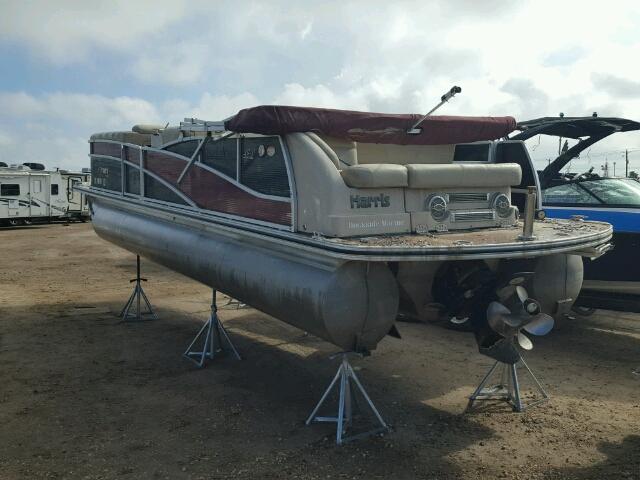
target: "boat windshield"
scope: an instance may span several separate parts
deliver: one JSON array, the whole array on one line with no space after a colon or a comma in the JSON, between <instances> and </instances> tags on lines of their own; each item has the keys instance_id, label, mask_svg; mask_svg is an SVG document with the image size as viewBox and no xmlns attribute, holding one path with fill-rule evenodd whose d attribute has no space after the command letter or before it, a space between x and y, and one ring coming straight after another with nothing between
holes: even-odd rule
<instances>
[{"instance_id":1,"label":"boat windshield","mask_svg":"<svg viewBox=\"0 0 640 480\"><path fill-rule=\"evenodd\" d=\"M580 182L580 186L586 189L605 204L612 205L627 205L640 206L640 183L632 179L602 179L598 180Z\"/></svg>"},{"instance_id":2,"label":"boat windshield","mask_svg":"<svg viewBox=\"0 0 640 480\"><path fill-rule=\"evenodd\" d=\"M572 182L548 188L544 190L544 203L549 204L571 204L575 205L579 204L598 205L620 205L640 207L640 182L632 179L624 179L604 178L595 180L588 180L577 182Z\"/></svg>"}]
</instances>

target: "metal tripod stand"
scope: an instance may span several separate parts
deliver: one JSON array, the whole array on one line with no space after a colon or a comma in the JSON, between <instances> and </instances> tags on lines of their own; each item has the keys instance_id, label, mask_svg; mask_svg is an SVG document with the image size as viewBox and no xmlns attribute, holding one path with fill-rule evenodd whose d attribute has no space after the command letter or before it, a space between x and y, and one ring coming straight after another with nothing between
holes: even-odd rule
<instances>
[{"instance_id":1,"label":"metal tripod stand","mask_svg":"<svg viewBox=\"0 0 640 480\"><path fill-rule=\"evenodd\" d=\"M470 396L466 411L471 411L476 401L499 400L505 401L511 405L514 411L522 412L528 408L544 402L550 398L522 357L521 355L516 363L509 364L496 361L472 395ZM540 396L541 397L527 404L523 404L520 388L520 382L517 371L518 363L521 363L531 378ZM501 373L500 383L487 387L487 385L493 375L498 369L498 367L502 367Z\"/></svg>"},{"instance_id":2,"label":"metal tripod stand","mask_svg":"<svg viewBox=\"0 0 640 480\"><path fill-rule=\"evenodd\" d=\"M131 280L130 283L135 282L135 286L133 291L127 302L119 314L123 322L135 322L151 320L157 320L158 318L153 310L149 301L141 285L141 282L146 282L147 278L141 278L140 257L138 254L136 257L136 278ZM146 306L147 311L142 312L142 300ZM131 311L134 305L135 312Z\"/></svg>"},{"instance_id":3,"label":"metal tripod stand","mask_svg":"<svg viewBox=\"0 0 640 480\"><path fill-rule=\"evenodd\" d=\"M339 355L341 358L341 363L339 369L318 403L306 421L306 426L314 422L330 422L337 423L336 438L336 444L341 445L345 442L359 438L379 433L387 432L389 428L374 405L355 373L348 360L348 355L354 352L345 352L329 357L332 359ZM361 393L369 407L375 416L380 426L374 429L361 433L349 436L345 436L348 427L352 426L353 420L353 404L357 402L354 394L358 391ZM317 416L319 410L328 397L331 392L338 383L339 380L339 390L338 411L337 416L333 417Z\"/></svg>"},{"instance_id":4,"label":"metal tripod stand","mask_svg":"<svg viewBox=\"0 0 640 480\"><path fill-rule=\"evenodd\" d=\"M183 355L188 359L196 364L200 368L204 367L207 360L213 360L215 356L223 353L228 350L235 356L237 360L241 360L241 357L231 341L217 314L216 293L215 288L212 292L211 314L209 318L189 345ZM198 341L202 344L202 350L193 350Z\"/></svg>"}]
</instances>

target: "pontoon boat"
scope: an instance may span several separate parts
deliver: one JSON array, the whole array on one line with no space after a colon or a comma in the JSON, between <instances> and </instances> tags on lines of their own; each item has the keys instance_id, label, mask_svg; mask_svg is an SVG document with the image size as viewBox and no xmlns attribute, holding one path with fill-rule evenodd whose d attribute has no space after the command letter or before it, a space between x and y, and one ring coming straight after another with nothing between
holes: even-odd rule
<instances>
[{"instance_id":1,"label":"pontoon boat","mask_svg":"<svg viewBox=\"0 0 640 480\"><path fill-rule=\"evenodd\" d=\"M436 306L448 316L472 319L483 352L498 358L505 330L487 325L487 307L492 300L502 300L506 290L522 281L547 313L557 313L572 303L582 284L582 256L596 257L605 252L612 228L606 223L566 220L533 220L536 176L523 141L494 142L516 129L513 117L470 117L399 115L300 107L262 106L246 109L222 123L188 119L176 126L135 125L131 131L97 133L90 138L92 186L78 188L89 196L94 228L101 237L208 285L348 351L370 352L393 329L399 309L424 318ZM532 199L528 224L521 221L527 195ZM539 312L529 303L527 313L534 315Z\"/></svg>"}]
</instances>

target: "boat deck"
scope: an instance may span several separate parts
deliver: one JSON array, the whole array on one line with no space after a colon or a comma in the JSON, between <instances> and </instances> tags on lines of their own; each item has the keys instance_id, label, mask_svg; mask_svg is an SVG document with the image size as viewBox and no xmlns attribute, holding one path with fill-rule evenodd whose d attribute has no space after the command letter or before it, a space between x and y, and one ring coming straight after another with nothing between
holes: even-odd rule
<instances>
[{"instance_id":1,"label":"boat deck","mask_svg":"<svg viewBox=\"0 0 640 480\"><path fill-rule=\"evenodd\" d=\"M521 221L517 226L509 227L420 234L413 233L343 238L327 237L320 235L295 232L248 224L240 221L216 216L213 212L196 212L96 191L89 188L75 188L93 198L93 210L103 205L109 208L115 207L122 212L123 216L136 215L173 223L177 227L205 231L214 236L220 236L273 251L279 251L288 256L299 256L317 260L323 258L335 261L355 260L370 261L427 261L530 257L560 253L577 253L591 257L598 257L603 252L612 235L612 227L609 223L578 220L560 220L556 219L536 220L534 226L535 240L524 241L519 238L523 230Z\"/></svg>"},{"instance_id":2,"label":"boat deck","mask_svg":"<svg viewBox=\"0 0 640 480\"><path fill-rule=\"evenodd\" d=\"M567 220L547 219L542 221L536 220L534 226L535 240L524 241L520 237L523 231L523 226L521 221L517 226L510 227L470 230L461 230L452 232L374 236L351 238L322 238L325 243L339 247L371 251L386 251L387 253L411 250L415 253L421 251L427 254L447 252L451 254L460 253L467 254L485 252L510 252L516 254L518 250L522 252L539 251L547 248L555 251L559 249L566 251L580 249L582 254L598 256L598 252L590 250L606 243L611 237L612 230L609 224L602 222L594 222L579 220Z\"/></svg>"},{"instance_id":3,"label":"boat deck","mask_svg":"<svg viewBox=\"0 0 640 480\"><path fill-rule=\"evenodd\" d=\"M451 248L475 245L522 244L532 243L532 241L525 241L518 239L523 231L523 225L520 221L517 226L509 227L469 230L461 230L449 232L435 233L370 236L353 238L332 238L326 240L345 245L365 245L377 247L438 247ZM560 221L553 219L548 219L543 221L536 221L534 225L534 234L536 238L533 243L557 240L563 238L577 238L585 235L601 233L609 229L609 225L603 222L569 221Z\"/></svg>"}]
</instances>

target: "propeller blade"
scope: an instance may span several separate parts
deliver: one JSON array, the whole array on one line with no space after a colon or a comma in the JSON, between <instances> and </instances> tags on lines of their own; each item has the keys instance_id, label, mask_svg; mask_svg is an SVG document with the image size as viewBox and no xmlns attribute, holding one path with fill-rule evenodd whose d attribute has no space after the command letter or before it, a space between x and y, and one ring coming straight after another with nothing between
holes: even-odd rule
<instances>
[{"instance_id":1,"label":"propeller blade","mask_svg":"<svg viewBox=\"0 0 640 480\"><path fill-rule=\"evenodd\" d=\"M534 318L534 319L523 327L524 330L534 335L541 336L548 334L553 328L555 323L554 319L550 315L543 313L538 313Z\"/></svg>"},{"instance_id":2,"label":"propeller blade","mask_svg":"<svg viewBox=\"0 0 640 480\"><path fill-rule=\"evenodd\" d=\"M487 309L487 317L498 316L503 315L507 315L511 313L509 309L505 306L499 302L491 301Z\"/></svg>"},{"instance_id":3,"label":"propeller blade","mask_svg":"<svg viewBox=\"0 0 640 480\"><path fill-rule=\"evenodd\" d=\"M509 326L513 328L517 328L521 327L523 323L524 323L528 320L528 316L517 314L511 313L503 316L503 321Z\"/></svg>"},{"instance_id":4,"label":"propeller blade","mask_svg":"<svg viewBox=\"0 0 640 480\"><path fill-rule=\"evenodd\" d=\"M523 304L529 297L526 289L520 285L516 285L516 292L518 297Z\"/></svg>"},{"instance_id":5,"label":"propeller blade","mask_svg":"<svg viewBox=\"0 0 640 480\"><path fill-rule=\"evenodd\" d=\"M510 310L502 304L498 302L493 301L489 305L487 309L487 321L490 327L496 332L504 336L506 332L507 321L505 320L505 316L510 315Z\"/></svg>"},{"instance_id":6,"label":"propeller blade","mask_svg":"<svg viewBox=\"0 0 640 480\"><path fill-rule=\"evenodd\" d=\"M496 291L496 294L500 301L505 301L512 295L513 295L515 287L511 285L507 285L507 286L501 288Z\"/></svg>"},{"instance_id":7,"label":"propeller blade","mask_svg":"<svg viewBox=\"0 0 640 480\"><path fill-rule=\"evenodd\" d=\"M517 338L518 342L521 347L525 350L530 350L534 347L530 339L522 333L518 331Z\"/></svg>"},{"instance_id":8,"label":"propeller blade","mask_svg":"<svg viewBox=\"0 0 640 480\"><path fill-rule=\"evenodd\" d=\"M531 277L534 273L535 272L531 272L524 271L520 272L513 273L507 283L513 286L521 284L525 282L527 278Z\"/></svg>"},{"instance_id":9,"label":"propeller blade","mask_svg":"<svg viewBox=\"0 0 640 480\"><path fill-rule=\"evenodd\" d=\"M454 324L462 324L466 323L469 319L469 317L465 317L459 318L455 316L450 318L450 322Z\"/></svg>"},{"instance_id":10,"label":"propeller blade","mask_svg":"<svg viewBox=\"0 0 640 480\"><path fill-rule=\"evenodd\" d=\"M525 276L517 274L515 274L517 275L510 279L508 283L513 286L522 284L525 280Z\"/></svg>"}]
</instances>

